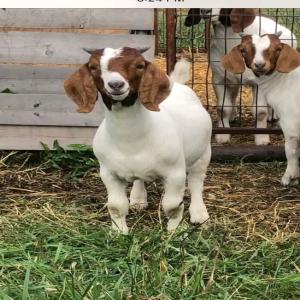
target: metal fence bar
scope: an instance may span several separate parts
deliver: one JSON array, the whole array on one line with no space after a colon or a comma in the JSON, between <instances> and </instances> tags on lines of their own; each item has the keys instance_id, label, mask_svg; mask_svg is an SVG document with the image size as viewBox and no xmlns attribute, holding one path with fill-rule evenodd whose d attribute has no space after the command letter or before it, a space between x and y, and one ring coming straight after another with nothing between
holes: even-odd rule
<instances>
[{"instance_id":1,"label":"metal fence bar","mask_svg":"<svg viewBox=\"0 0 300 300\"><path fill-rule=\"evenodd\" d=\"M176 61L176 9L166 9L166 34L167 40L166 44L167 66L167 72L169 75L174 68Z\"/></svg>"}]
</instances>

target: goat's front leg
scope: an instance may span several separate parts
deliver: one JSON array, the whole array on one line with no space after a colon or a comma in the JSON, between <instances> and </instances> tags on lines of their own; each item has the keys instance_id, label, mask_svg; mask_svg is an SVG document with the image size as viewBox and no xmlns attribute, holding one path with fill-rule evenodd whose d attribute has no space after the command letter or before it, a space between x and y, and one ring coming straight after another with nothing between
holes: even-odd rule
<instances>
[{"instance_id":1,"label":"goat's front leg","mask_svg":"<svg viewBox=\"0 0 300 300\"><path fill-rule=\"evenodd\" d=\"M172 170L169 175L165 178L164 183L165 192L162 201L162 205L163 209L167 216L169 220L167 226L168 231L176 229L182 219L184 207L183 202L183 197L185 189L186 174L184 170Z\"/></svg>"},{"instance_id":2,"label":"goat's front leg","mask_svg":"<svg viewBox=\"0 0 300 300\"><path fill-rule=\"evenodd\" d=\"M104 167L101 166L100 171L100 176L107 190L108 196L107 206L110 216L112 220L112 228L115 230L120 232L124 234L128 234L128 228L126 222L126 217L128 213L129 207L129 203L127 198L126 189L126 183L121 180Z\"/></svg>"},{"instance_id":3,"label":"goat's front leg","mask_svg":"<svg viewBox=\"0 0 300 300\"><path fill-rule=\"evenodd\" d=\"M285 151L287 159L287 168L283 176L281 181L284 186L289 185L292 179L296 179L300 177L299 166L299 156L300 152L299 143L299 138L297 137L289 136L285 136Z\"/></svg>"},{"instance_id":4,"label":"goat's front leg","mask_svg":"<svg viewBox=\"0 0 300 300\"><path fill-rule=\"evenodd\" d=\"M203 223L209 219L209 215L206 208L205 204L204 204L202 195L203 189L204 180L206 176L206 172L211 158L211 146L209 145L207 149L203 155L188 171L188 177L187 175L188 183L188 187L190 191L191 195L191 203L189 208L190 216L190 221L193 223Z\"/></svg>"},{"instance_id":5,"label":"goat's front leg","mask_svg":"<svg viewBox=\"0 0 300 300\"><path fill-rule=\"evenodd\" d=\"M144 185L144 181L142 180L135 180L132 187L130 194L130 208L137 210L141 210L147 207L148 206L147 199L147 192Z\"/></svg>"},{"instance_id":6,"label":"goat's front leg","mask_svg":"<svg viewBox=\"0 0 300 300\"><path fill-rule=\"evenodd\" d=\"M268 115L268 107L265 95L257 87L258 86L253 86L252 88L253 100L252 109L252 113L256 120L256 124L257 128L267 128ZM255 144L258 145L266 145L270 144L270 136L267 134L256 134L255 137Z\"/></svg>"}]
</instances>

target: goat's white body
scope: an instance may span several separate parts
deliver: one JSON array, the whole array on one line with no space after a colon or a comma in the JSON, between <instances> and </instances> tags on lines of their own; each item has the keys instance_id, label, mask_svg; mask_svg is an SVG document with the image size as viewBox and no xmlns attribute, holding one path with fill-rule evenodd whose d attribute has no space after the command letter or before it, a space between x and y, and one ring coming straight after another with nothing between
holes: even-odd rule
<instances>
[{"instance_id":1,"label":"goat's white body","mask_svg":"<svg viewBox=\"0 0 300 300\"><path fill-rule=\"evenodd\" d=\"M220 63L223 56L240 43L240 36L238 33L234 33L231 27L225 27L219 22L214 25L214 36L212 37L210 62L212 70L213 82L217 98L219 109L219 120L218 122L220 127L230 127L229 122L234 116L234 112L231 106L235 103L235 99L239 91L239 85L241 82L241 77L243 84L251 85L253 93L253 112L256 116L256 98L258 107L257 110L257 126L264 129L267 125L268 111L266 105L266 99L259 87L257 96L257 84L253 72L247 68L243 75L237 75L227 72L226 75L226 89L225 98L223 104L225 76L225 72ZM297 44L295 35L290 30L283 26L268 18L256 16L254 22L244 29L244 34L259 34L257 35L269 34L282 31L282 35L280 37L281 41L296 48ZM268 144L270 140L268 135L255 135L255 142L259 145ZM231 136L227 135L217 135L216 138L219 143L228 142ZM224 107L222 112L222 106Z\"/></svg>"},{"instance_id":2,"label":"goat's white body","mask_svg":"<svg viewBox=\"0 0 300 300\"><path fill-rule=\"evenodd\" d=\"M299 178L300 174L299 172L300 138L300 67L291 72L284 74L276 72L269 76L265 76L256 79L260 87L263 91L266 97L268 104L272 107L279 118L279 121L285 137L285 150L288 163L286 171L282 178L282 182L284 185L288 185L292 179Z\"/></svg>"},{"instance_id":3,"label":"goat's white body","mask_svg":"<svg viewBox=\"0 0 300 300\"><path fill-rule=\"evenodd\" d=\"M94 151L101 164L105 166L119 177L129 182L137 178L147 181L152 180L158 176L163 177L169 172L169 168L179 163L181 165L185 163L187 168L193 165L203 154L207 148L210 142L211 130L211 123L210 118L207 112L202 106L198 98L190 88L181 84L174 83L171 93L168 97L160 106L160 112L152 112L145 109L138 100L133 106L120 109L113 108L113 111L106 111L105 118L98 130L94 139Z\"/></svg>"},{"instance_id":4,"label":"goat's white body","mask_svg":"<svg viewBox=\"0 0 300 300\"><path fill-rule=\"evenodd\" d=\"M212 127L210 116L201 104L194 91L187 86L174 82L170 95L161 103L159 112L153 112L148 110L137 100L133 106L127 107L121 107L113 106L112 111L106 110L104 119L95 136L93 144L94 152L100 163L100 175L108 191L108 204L115 228L127 233L127 228L125 218L128 211L128 202L125 191L125 182L134 182L130 198L132 205L146 206L146 192L142 181L151 181L157 178L163 178L165 185L165 194L163 200L163 207L169 218L168 229L175 229L182 217L183 206L181 204L185 186L186 172L190 172L189 185L192 195L192 202L190 208L191 222L203 222L209 217L202 199L203 182L207 166L210 160L211 152L210 142Z\"/></svg>"}]
</instances>

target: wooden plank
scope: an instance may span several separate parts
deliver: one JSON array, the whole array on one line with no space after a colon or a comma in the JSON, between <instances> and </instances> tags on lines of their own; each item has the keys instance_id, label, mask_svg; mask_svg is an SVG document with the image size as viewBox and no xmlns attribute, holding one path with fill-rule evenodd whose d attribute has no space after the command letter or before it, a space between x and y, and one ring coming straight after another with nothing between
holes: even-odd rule
<instances>
[{"instance_id":1,"label":"wooden plank","mask_svg":"<svg viewBox=\"0 0 300 300\"><path fill-rule=\"evenodd\" d=\"M64 94L63 79L32 79L24 77L24 79L0 79L0 92L8 88L8 89L14 93L23 94Z\"/></svg>"},{"instance_id":2,"label":"wooden plank","mask_svg":"<svg viewBox=\"0 0 300 300\"><path fill-rule=\"evenodd\" d=\"M71 144L82 144L91 145L94 136L97 128L89 127L55 127L33 126L20 126L0 125L0 150L42 150L41 142L45 143L50 147L52 147L54 141L58 140L59 144L65 148L69 148L67 146Z\"/></svg>"},{"instance_id":3,"label":"wooden plank","mask_svg":"<svg viewBox=\"0 0 300 300\"><path fill-rule=\"evenodd\" d=\"M5 9L0 9L0 27L12 27L35 28L77 28L94 29L92 28L125 29L152 30L153 28L154 13L153 9L97 9L93 8L79 9L35 9L27 8L23 9L13 8L9 8Z\"/></svg>"},{"instance_id":4,"label":"wooden plank","mask_svg":"<svg viewBox=\"0 0 300 300\"><path fill-rule=\"evenodd\" d=\"M39 95L23 94L0 94L0 125L35 125L80 126L99 126L104 117L104 106L100 95L94 109L91 113L80 113L76 112L76 106L66 95L53 95L43 94Z\"/></svg>"},{"instance_id":5,"label":"wooden plank","mask_svg":"<svg viewBox=\"0 0 300 300\"><path fill-rule=\"evenodd\" d=\"M28 94L64 94L63 81L79 67L77 66L58 66L60 65L52 66L37 66L17 64L0 64L0 91L9 88L13 93Z\"/></svg>"},{"instance_id":6,"label":"wooden plank","mask_svg":"<svg viewBox=\"0 0 300 300\"><path fill-rule=\"evenodd\" d=\"M69 75L77 69L80 65L76 66L68 65L39 65L17 64L0 64L0 80L5 79L20 79L18 80L27 79L60 79L64 80Z\"/></svg>"},{"instance_id":7,"label":"wooden plank","mask_svg":"<svg viewBox=\"0 0 300 300\"><path fill-rule=\"evenodd\" d=\"M145 58L153 60L154 56L154 36L148 35L108 35L86 34L76 33L54 32L22 32L13 31L9 32L0 32L0 62L27 63L47 63L72 64L85 63L88 59L88 54L83 51L82 48L101 48L108 47L117 48L125 46L136 47L152 47L145 54Z\"/></svg>"}]
</instances>

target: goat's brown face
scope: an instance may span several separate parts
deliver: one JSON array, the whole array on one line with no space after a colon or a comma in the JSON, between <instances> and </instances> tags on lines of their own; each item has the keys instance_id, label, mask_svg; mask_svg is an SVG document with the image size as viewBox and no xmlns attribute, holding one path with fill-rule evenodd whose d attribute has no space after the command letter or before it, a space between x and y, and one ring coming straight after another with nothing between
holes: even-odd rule
<instances>
[{"instance_id":1,"label":"goat's brown face","mask_svg":"<svg viewBox=\"0 0 300 300\"><path fill-rule=\"evenodd\" d=\"M283 73L287 73L300 66L300 54L288 45L281 42L279 38L281 33L276 34L267 34L262 36L254 35L247 35L242 37L241 44L235 47L227 54L226 54L222 60L223 67L231 72L236 74L244 72L245 68L245 65L252 70L254 74L258 77L265 75L270 75L275 71Z\"/></svg>"},{"instance_id":2,"label":"goat's brown face","mask_svg":"<svg viewBox=\"0 0 300 300\"><path fill-rule=\"evenodd\" d=\"M125 47L120 49L114 49L108 48L96 50L86 50L91 56L85 68L88 72L86 75L92 78L97 89L101 94L104 102L108 109L111 109L113 105L121 103L124 106L132 106L138 98L147 109L156 111L159 110L158 104L166 98L170 92L170 87L169 80L165 73L161 71L151 63L145 60L142 53L149 49L138 49ZM69 85L73 75L65 83L65 89L68 95L78 104L74 97L70 92Z\"/></svg>"}]
</instances>

